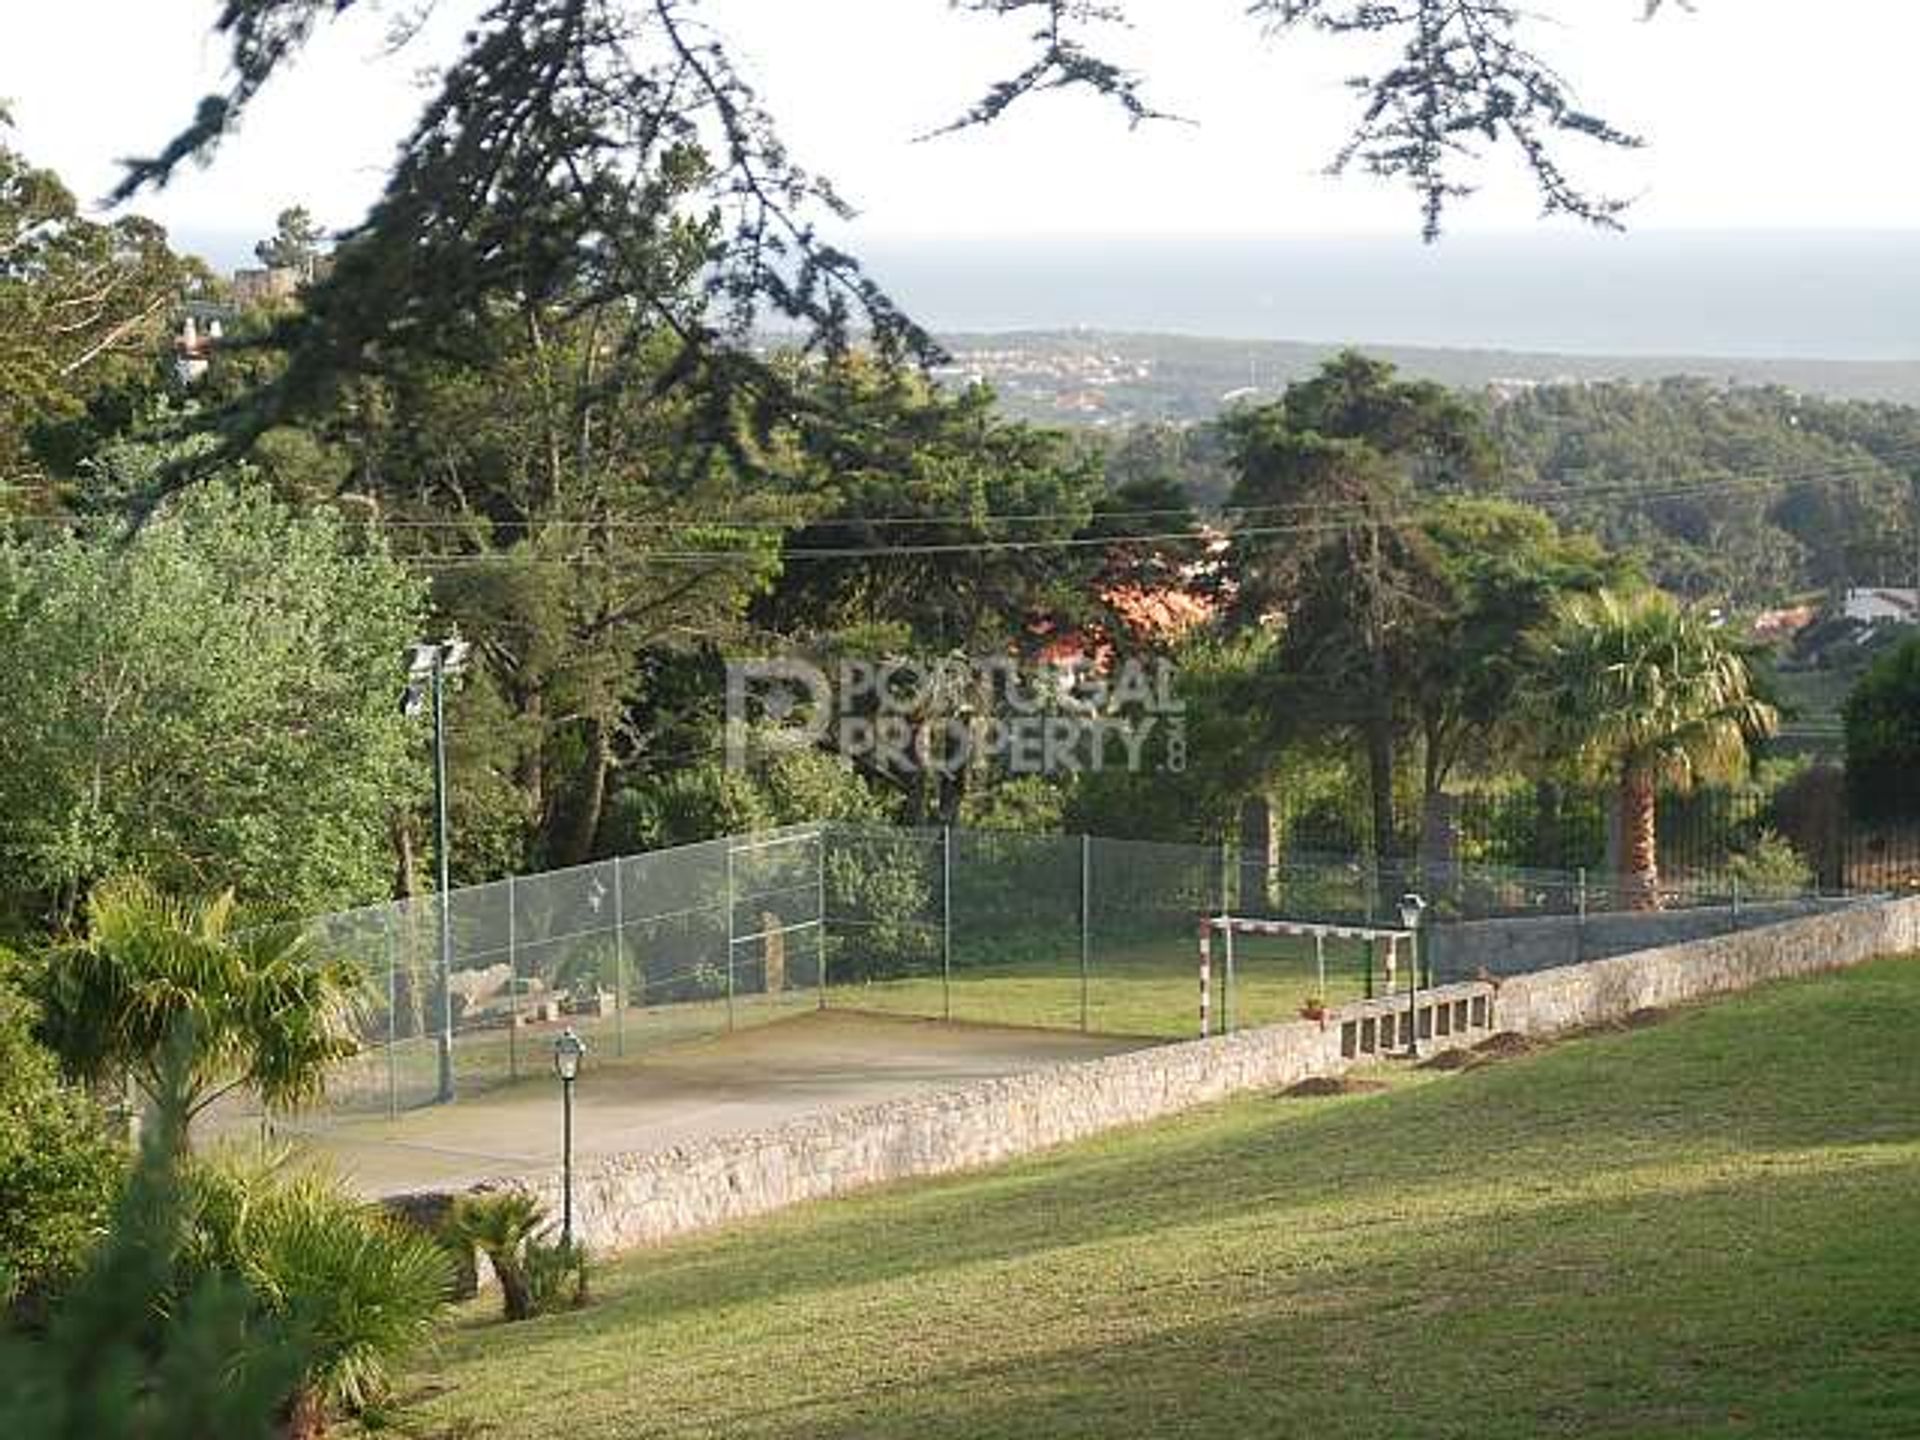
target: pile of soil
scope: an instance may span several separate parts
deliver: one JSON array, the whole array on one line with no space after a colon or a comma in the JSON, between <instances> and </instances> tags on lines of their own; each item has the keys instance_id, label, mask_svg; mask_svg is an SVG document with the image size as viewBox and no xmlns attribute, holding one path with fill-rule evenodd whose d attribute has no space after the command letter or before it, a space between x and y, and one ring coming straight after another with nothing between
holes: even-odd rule
<instances>
[{"instance_id":1,"label":"pile of soil","mask_svg":"<svg viewBox=\"0 0 1920 1440\"><path fill-rule=\"evenodd\" d=\"M1420 1062L1417 1068L1432 1071L1452 1071L1465 1070L1483 1061L1467 1049L1453 1049L1442 1052Z\"/></svg>"},{"instance_id":2,"label":"pile of soil","mask_svg":"<svg viewBox=\"0 0 1920 1440\"><path fill-rule=\"evenodd\" d=\"M1321 1076L1304 1079L1281 1092L1284 1098L1321 1098L1377 1092L1386 1088L1384 1082L1337 1076Z\"/></svg>"},{"instance_id":3,"label":"pile of soil","mask_svg":"<svg viewBox=\"0 0 1920 1440\"><path fill-rule=\"evenodd\" d=\"M1472 1046L1472 1053L1477 1056L1494 1060L1516 1058L1532 1053L1536 1048L1533 1042L1516 1032L1500 1032Z\"/></svg>"}]
</instances>

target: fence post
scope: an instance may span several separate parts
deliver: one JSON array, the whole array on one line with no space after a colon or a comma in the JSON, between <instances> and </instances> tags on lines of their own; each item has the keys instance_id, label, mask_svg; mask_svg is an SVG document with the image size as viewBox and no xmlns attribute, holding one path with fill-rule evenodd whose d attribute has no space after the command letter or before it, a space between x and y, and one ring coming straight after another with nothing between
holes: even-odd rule
<instances>
[{"instance_id":1,"label":"fence post","mask_svg":"<svg viewBox=\"0 0 1920 1440\"><path fill-rule=\"evenodd\" d=\"M1587 867L1581 866L1577 870L1576 915L1576 963L1584 962L1584 935L1587 919L1589 901Z\"/></svg>"},{"instance_id":2,"label":"fence post","mask_svg":"<svg viewBox=\"0 0 1920 1440\"><path fill-rule=\"evenodd\" d=\"M942 976L943 1018L950 1022L952 1018L951 975L952 951L952 827L946 824L942 828Z\"/></svg>"},{"instance_id":3,"label":"fence post","mask_svg":"<svg viewBox=\"0 0 1920 1440\"><path fill-rule=\"evenodd\" d=\"M1080 991L1080 1031L1085 1034L1089 1029L1090 920L1091 866L1092 843L1090 836L1083 834L1080 838Z\"/></svg>"},{"instance_id":4,"label":"fence post","mask_svg":"<svg viewBox=\"0 0 1920 1440\"><path fill-rule=\"evenodd\" d=\"M827 1009L828 965L826 879L826 830L823 825L816 833L817 867L816 923L818 1009Z\"/></svg>"},{"instance_id":5,"label":"fence post","mask_svg":"<svg viewBox=\"0 0 1920 1440\"><path fill-rule=\"evenodd\" d=\"M517 960L517 935L516 890L514 877L510 872L506 878L507 926L507 955L509 966L509 1080L518 1080L517 1051L517 1038L520 1025L519 1002L520 981Z\"/></svg>"},{"instance_id":6,"label":"fence post","mask_svg":"<svg viewBox=\"0 0 1920 1440\"><path fill-rule=\"evenodd\" d=\"M617 1056L624 1056L624 1013L627 1006L629 990L626 974L626 962L624 942L624 911L622 869L622 859L617 855L612 860L613 884L615 991L615 1051Z\"/></svg>"},{"instance_id":7,"label":"fence post","mask_svg":"<svg viewBox=\"0 0 1920 1440\"><path fill-rule=\"evenodd\" d=\"M730 1033L734 1028L735 954L736 949L735 896L735 852L732 838L730 836L726 842L725 885L726 935L727 946L725 972L726 1028Z\"/></svg>"},{"instance_id":8,"label":"fence post","mask_svg":"<svg viewBox=\"0 0 1920 1440\"><path fill-rule=\"evenodd\" d=\"M1731 877L1730 916L1732 929L1738 931L1740 927L1741 903L1740 883L1739 876L1736 874Z\"/></svg>"},{"instance_id":9,"label":"fence post","mask_svg":"<svg viewBox=\"0 0 1920 1440\"><path fill-rule=\"evenodd\" d=\"M1221 1034L1232 1035L1235 1029L1235 966L1234 927L1230 924L1223 926L1224 942L1224 971L1221 1001Z\"/></svg>"},{"instance_id":10,"label":"fence post","mask_svg":"<svg viewBox=\"0 0 1920 1440\"><path fill-rule=\"evenodd\" d=\"M390 903L383 914L383 943L387 972L388 1012L386 1065L390 1120L397 1117L397 1082L395 1048L397 1040L397 1005L398 1001L397 964L394 937L394 919L397 903Z\"/></svg>"}]
</instances>

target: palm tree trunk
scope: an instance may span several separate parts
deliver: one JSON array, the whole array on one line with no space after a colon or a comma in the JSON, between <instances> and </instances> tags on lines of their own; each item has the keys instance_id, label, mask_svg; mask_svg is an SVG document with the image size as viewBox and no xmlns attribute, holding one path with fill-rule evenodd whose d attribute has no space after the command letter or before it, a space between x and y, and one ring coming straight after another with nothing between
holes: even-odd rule
<instances>
[{"instance_id":1,"label":"palm tree trunk","mask_svg":"<svg viewBox=\"0 0 1920 1440\"><path fill-rule=\"evenodd\" d=\"M1622 777L1619 793L1621 860L1621 889L1627 908L1637 911L1660 910L1656 820L1656 794L1652 776L1630 770Z\"/></svg>"},{"instance_id":2,"label":"palm tree trunk","mask_svg":"<svg viewBox=\"0 0 1920 1440\"><path fill-rule=\"evenodd\" d=\"M1367 725L1366 744L1369 778L1371 824L1377 890L1381 903L1390 909L1404 878L1400 861L1393 792L1394 764L1394 740L1390 715L1376 714Z\"/></svg>"},{"instance_id":3,"label":"palm tree trunk","mask_svg":"<svg viewBox=\"0 0 1920 1440\"><path fill-rule=\"evenodd\" d=\"M302 1383L290 1397L283 1433L290 1440L320 1440L326 1433L326 1412L324 1400L318 1388L310 1383Z\"/></svg>"}]
</instances>

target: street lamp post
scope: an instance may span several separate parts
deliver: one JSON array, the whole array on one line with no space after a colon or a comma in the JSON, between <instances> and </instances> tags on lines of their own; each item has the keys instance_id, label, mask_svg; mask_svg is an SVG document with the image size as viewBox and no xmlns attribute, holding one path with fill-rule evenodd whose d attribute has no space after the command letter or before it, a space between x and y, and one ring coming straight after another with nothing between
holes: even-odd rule
<instances>
[{"instance_id":1,"label":"street lamp post","mask_svg":"<svg viewBox=\"0 0 1920 1440\"><path fill-rule=\"evenodd\" d=\"M572 1125L574 1083L587 1048L586 1042L569 1026L553 1042L553 1060L555 1072L562 1084L563 1098L563 1151L562 1244L571 1247L573 1238Z\"/></svg>"},{"instance_id":2,"label":"street lamp post","mask_svg":"<svg viewBox=\"0 0 1920 1440\"><path fill-rule=\"evenodd\" d=\"M1402 896L1398 904L1399 916L1403 927L1409 934L1410 953L1409 960L1409 999L1407 1017L1407 1056L1416 1059L1420 1053L1419 1049L1417 1000L1421 977L1420 960L1419 928L1428 903L1419 894L1408 892Z\"/></svg>"},{"instance_id":3,"label":"street lamp post","mask_svg":"<svg viewBox=\"0 0 1920 1440\"><path fill-rule=\"evenodd\" d=\"M445 1103L454 1099L453 1045L454 1031L451 988L452 948L450 866L450 830L447 775L445 696L447 679L463 672L472 647L456 637L442 642L418 642L408 653L408 682L403 709L411 716L427 705L431 712L434 792L439 989L437 1011L438 1102Z\"/></svg>"}]
</instances>

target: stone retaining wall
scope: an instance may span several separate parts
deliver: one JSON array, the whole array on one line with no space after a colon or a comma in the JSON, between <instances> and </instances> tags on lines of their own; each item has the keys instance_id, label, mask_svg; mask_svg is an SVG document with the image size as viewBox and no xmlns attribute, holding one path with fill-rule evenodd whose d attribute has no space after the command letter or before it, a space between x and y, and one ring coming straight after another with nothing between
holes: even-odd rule
<instances>
[{"instance_id":1,"label":"stone retaining wall","mask_svg":"<svg viewBox=\"0 0 1920 1440\"><path fill-rule=\"evenodd\" d=\"M1500 1027L1538 1036L1620 1017L1642 1008L1670 1006L1708 996L1742 990L1767 981L1853 965L1874 958L1920 951L1920 899L1860 904L1788 922L1517 977L1500 982L1497 1005Z\"/></svg>"},{"instance_id":2,"label":"stone retaining wall","mask_svg":"<svg viewBox=\"0 0 1920 1440\"><path fill-rule=\"evenodd\" d=\"M594 1250L609 1254L813 1200L885 1183L976 1168L1245 1093L1280 1089L1307 1077L1336 1074L1393 1046L1384 1020L1404 1007L1405 999L1365 1002L1336 1011L1325 1026L1303 1021L1070 1064L789 1123L773 1130L581 1164L575 1176L575 1230ZM1879 956L1920 950L1920 899L1871 905L1499 982L1444 987L1421 996L1423 1049L1470 1043L1497 1029L1543 1034ZM531 1189L558 1212L560 1176L552 1173L503 1181ZM1374 1047L1358 1044L1366 1022L1373 1023Z\"/></svg>"},{"instance_id":3,"label":"stone retaining wall","mask_svg":"<svg viewBox=\"0 0 1920 1440\"><path fill-rule=\"evenodd\" d=\"M1446 979L1462 978L1482 973L1505 977L1664 947L1850 907L1860 902L1810 898L1651 912L1609 912L1586 915L1531 916L1448 923L1432 927L1422 939L1435 975Z\"/></svg>"}]
</instances>

